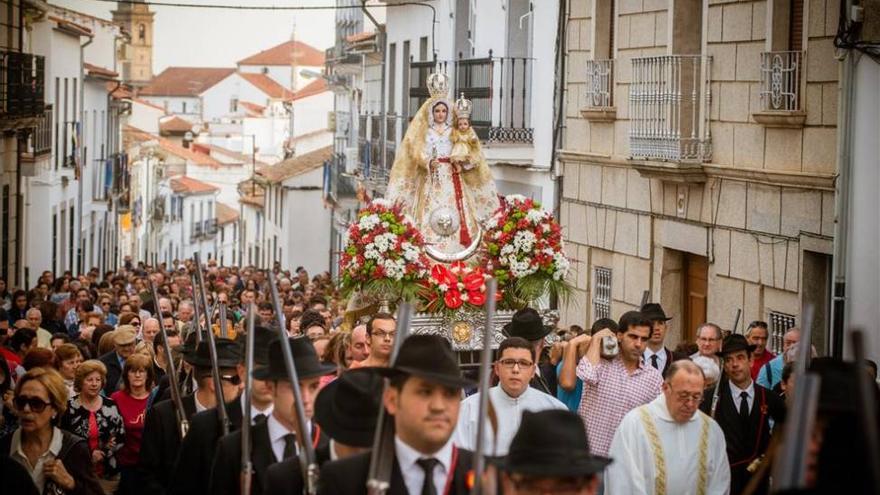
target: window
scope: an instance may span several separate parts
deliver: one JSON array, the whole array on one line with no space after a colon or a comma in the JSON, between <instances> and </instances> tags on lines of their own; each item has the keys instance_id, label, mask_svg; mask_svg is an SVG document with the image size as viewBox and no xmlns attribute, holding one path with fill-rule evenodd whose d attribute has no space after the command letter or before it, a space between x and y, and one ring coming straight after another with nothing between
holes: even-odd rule
<instances>
[{"instance_id":1,"label":"window","mask_svg":"<svg viewBox=\"0 0 880 495\"><path fill-rule=\"evenodd\" d=\"M138 37L139 41L144 42L146 41L146 26L142 23L138 25Z\"/></svg>"},{"instance_id":2,"label":"window","mask_svg":"<svg viewBox=\"0 0 880 495\"><path fill-rule=\"evenodd\" d=\"M186 114L187 112L187 103L188 102L184 101L182 103L182 108L181 113Z\"/></svg>"},{"instance_id":3,"label":"window","mask_svg":"<svg viewBox=\"0 0 880 495\"><path fill-rule=\"evenodd\" d=\"M402 63L403 67L402 76L403 79L401 87L406 91L408 90L410 83L410 68L411 56L410 41L405 41L403 46ZM406 119L407 116L407 100L405 96L401 109Z\"/></svg>"},{"instance_id":4,"label":"window","mask_svg":"<svg viewBox=\"0 0 880 495\"><path fill-rule=\"evenodd\" d=\"M594 313L593 318L594 321L601 318L610 318L611 306L611 293L612 273L611 269L602 267L594 267L594 286L593 309Z\"/></svg>"},{"instance_id":5,"label":"window","mask_svg":"<svg viewBox=\"0 0 880 495\"><path fill-rule=\"evenodd\" d=\"M396 113L396 87L397 65L397 47L396 43L391 43L389 46L387 64L388 62L388 93L387 97L388 105L388 113Z\"/></svg>"},{"instance_id":6,"label":"window","mask_svg":"<svg viewBox=\"0 0 880 495\"><path fill-rule=\"evenodd\" d=\"M68 226L69 230L68 249L69 268L72 272L74 269L74 249L75 215L75 209L72 205L69 210L69 222Z\"/></svg>"},{"instance_id":7,"label":"window","mask_svg":"<svg viewBox=\"0 0 880 495\"><path fill-rule=\"evenodd\" d=\"M783 346L783 336L788 330L796 325L796 320L795 316L780 312L774 311L770 311L769 316L769 340L767 345L774 353L778 353L782 352Z\"/></svg>"}]
</instances>

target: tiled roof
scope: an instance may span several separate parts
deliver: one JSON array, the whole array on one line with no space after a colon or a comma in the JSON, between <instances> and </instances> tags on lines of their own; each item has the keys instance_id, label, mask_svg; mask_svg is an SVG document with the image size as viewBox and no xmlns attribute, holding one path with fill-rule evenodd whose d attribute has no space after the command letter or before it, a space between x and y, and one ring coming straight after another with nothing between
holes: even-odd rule
<instances>
[{"instance_id":1,"label":"tiled roof","mask_svg":"<svg viewBox=\"0 0 880 495\"><path fill-rule=\"evenodd\" d=\"M262 115L266 107L252 102L246 101L239 101L238 104L251 116L257 117Z\"/></svg>"},{"instance_id":2,"label":"tiled roof","mask_svg":"<svg viewBox=\"0 0 880 495\"><path fill-rule=\"evenodd\" d=\"M304 66L323 66L325 62L323 52L307 44L297 41L288 41L248 57L237 62L240 65L289 66L293 64Z\"/></svg>"},{"instance_id":3,"label":"tiled roof","mask_svg":"<svg viewBox=\"0 0 880 495\"><path fill-rule=\"evenodd\" d=\"M356 43L371 39L376 37L377 33L378 32L373 31L369 32L362 32L351 35L346 37L345 41L349 43Z\"/></svg>"},{"instance_id":4,"label":"tiled roof","mask_svg":"<svg viewBox=\"0 0 880 495\"><path fill-rule=\"evenodd\" d=\"M174 115L169 118L166 118L160 122L159 127L161 135L174 134L184 134L191 131L194 124L176 115Z\"/></svg>"},{"instance_id":5,"label":"tiled roof","mask_svg":"<svg viewBox=\"0 0 880 495\"><path fill-rule=\"evenodd\" d=\"M92 30L75 22L52 15L48 15L48 19L56 23L58 27L81 36L93 36Z\"/></svg>"},{"instance_id":6,"label":"tiled roof","mask_svg":"<svg viewBox=\"0 0 880 495\"><path fill-rule=\"evenodd\" d=\"M217 145L206 143L197 143L193 142L192 147L193 151L210 155L212 153L224 155L237 161L242 164L250 165L253 159L251 155L228 149ZM259 160L255 160L255 166L268 166L268 164Z\"/></svg>"},{"instance_id":7,"label":"tiled roof","mask_svg":"<svg viewBox=\"0 0 880 495\"><path fill-rule=\"evenodd\" d=\"M328 91L327 82L323 78L319 78L305 86L294 94L292 101L294 101L318 94Z\"/></svg>"},{"instance_id":8,"label":"tiled roof","mask_svg":"<svg viewBox=\"0 0 880 495\"><path fill-rule=\"evenodd\" d=\"M169 67L153 78L147 86L140 90L140 95L155 96L197 96L235 72L235 68L211 68L189 67Z\"/></svg>"},{"instance_id":9,"label":"tiled roof","mask_svg":"<svg viewBox=\"0 0 880 495\"><path fill-rule=\"evenodd\" d=\"M129 87L116 81L108 81L104 84L106 89L112 98L117 99L131 99L133 95Z\"/></svg>"},{"instance_id":10,"label":"tiled roof","mask_svg":"<svg viewBox=\"0 0 880 495\"><path fill-rule=\"evenodd\" d=\"M151 107L155 109L161 110L164 114L165 108L143 99L139 98L132 98L132 101L136 102L143 105Z\"/></svg>"},{"instance_id":11,"label":"tiled roof","mask_svg":"<svg viewBox=\"0 0 880 495\"><path fill-rule=\"evenodd\" d=\"M131 126L126 126L124 132L131 138L140 141L147 141L154 140L158 142L160 148L164 151L184 159L197 165L203 166L218 167L222 165L219 161L206 154L196 152L190 149L185 148L163 137L157 136Z\"/></svg>"},{"instance_id":12,"label":"tiled roof","mask_svg":"<svg viewBox=\"0 0 880 495\"><path fill-rule=\"evenodd\" d=\"M186 195L201 194L211 193L219 190L217 187L202 181L183 175L170 178L169 184L173 192Z\"/></svg>"},{"instance_id":13,"label":"tiled roof","mask_svg":"<svg viewBox=\"0 0 880 495\"><path fill-rule=\"evenodd\" d=\"M260 208L264 208L264 196L258 196L244 195L239 198L239 202L245 204L253 206Z\"/></svg>"},{"instance_id":14,"label":"tiled roof","mask_svg":"<svg viewBox=\"0 0 880 495\"><path fill-rule=\"evenodd\" d=\"M259 73L253 73L239 72L239 75L257 88L271 98L288 100L293 97L293 92L283 86L265 74Z\"/></svg>"},{"instance_id":15,"label":"tiled roof","mask_svg":"<svg viewBox=\"0 0 880 495\"><path fill-rule=\"evenodd\" d=\"M216 208L215 210L217 221L219 225L224 225L236 221L239 217L238 211L234 208L221 202L217 201L215 204Z\"/></svg>"},{"instance_id":16,"label":"tiled roof","mask_svg":"<svg viewBox=\"0 0 880 495\"><path fill-rule=\"evenodd\" d=\"M87 73L87 75L113 79L118 77L120 75L118 73L112 70L102 67L85 62L84 61L83 66Z\"/></svg>"},{"instance_id":17,"label":"tiled roof","mask_svg":"<svg viewBox=\"0 0 880 495\"><path fill-rule=\"evenodd\" d=\"M257 172L271 182L279 182L302 174L313 170L322 166L328 160L332 157L333 151L332 145L314 151L285 160L277 164L262 169Z\"/></svg>"}]
</instances>

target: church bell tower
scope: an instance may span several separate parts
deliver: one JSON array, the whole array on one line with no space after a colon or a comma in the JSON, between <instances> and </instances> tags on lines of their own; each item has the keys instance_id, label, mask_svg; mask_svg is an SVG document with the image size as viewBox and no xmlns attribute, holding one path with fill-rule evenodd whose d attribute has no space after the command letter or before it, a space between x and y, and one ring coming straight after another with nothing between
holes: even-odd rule
<instances>
[{"instance_id":1,"label":"church bell tower","mask_svg":"<svg viewBox=\"0 0 880 495\"><path fill-rule=\"evenodd\" d=\"M136 87L145 86L153 77L152 63L153 47L153 18L155 13L150 11L149 5L139 2L132 3L119 3L116 10L112 11L113 21L121 26L130 38L124 45L118 59L122 62L124 82Z\"/></svg>"}]
</instances>

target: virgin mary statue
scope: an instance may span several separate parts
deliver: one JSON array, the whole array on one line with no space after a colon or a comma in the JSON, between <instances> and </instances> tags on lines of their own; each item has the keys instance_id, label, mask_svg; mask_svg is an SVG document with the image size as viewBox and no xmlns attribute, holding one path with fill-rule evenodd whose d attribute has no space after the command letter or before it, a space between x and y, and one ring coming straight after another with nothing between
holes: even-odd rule
<instances>
[{"instance_id":1,"label":"virgin mary statue","mask_svg":"<svg viewBox=\"0 0 880 495\"><path fill-rule=\"evenodd\" d=\"M440 262L447 262L464 259L474 253L481 239L482 224L491 217L499 205L494 181L482 153L478 140L469 126L471 103L462 97L453 107L448 100L448 76L442 73L434 73L429 76L427 81L430 97L419 109L409 125L394 161L386 196L390 201L404 204L404 211L410 215L425 238L428 254ZM459 144L453 141L460 141L470 149L466 160L450 159L454 145Z\"/></svg>"}]
</instances>

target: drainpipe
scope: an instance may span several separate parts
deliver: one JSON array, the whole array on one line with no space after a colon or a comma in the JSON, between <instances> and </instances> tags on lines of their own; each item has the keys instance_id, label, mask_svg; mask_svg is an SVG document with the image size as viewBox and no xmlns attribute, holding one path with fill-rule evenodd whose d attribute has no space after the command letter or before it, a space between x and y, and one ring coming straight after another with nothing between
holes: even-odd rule
<instances>
[{"instance_id":1,"label":"drainpipe","mask_svg":"<svg viewBox=\"0 0 880 495\"><path fill-rule=\"evenodd\" d=\"M830 336L832 356L842 360L844 348L844 330L846 318L846 280L848 241L848 235L850 220L850 199L852 158L851 154L852 144L852 122L855 61L856 54L852 49L844 52L840 71L838 118L838 148L837 152L838 172L835 200L835 224L833 246L832 273L833 277ZM852 0L840 2L840 18L846 20L853 4Z\"/></svg>"},{"instance_id":2,"label":"drainpipe","mask_svg":"<svg viewBox=\"0 0 880 495\"><path fill-rule=\"evenodd\" d=\"M77 225L76 230L77 256L77 275L81 274L84 262L83 258L82 241L83 192L83 182L85 174L86 161L85 148L80 141L78 143L81 149L81 161L79 178L77 186L77 212L76 221ZM86 111L84 97L85 78L84 57L84 49L94 41L94 38L90 36L88 40L80 46L80 93L79 95L81 116L80 114L79 125L82 126L85 119Z\"/></svg>"}]
</instances>

